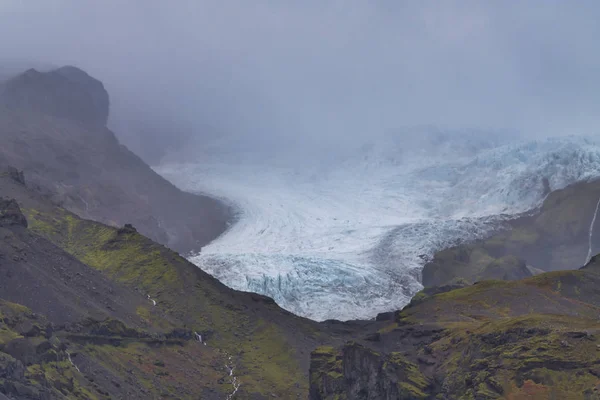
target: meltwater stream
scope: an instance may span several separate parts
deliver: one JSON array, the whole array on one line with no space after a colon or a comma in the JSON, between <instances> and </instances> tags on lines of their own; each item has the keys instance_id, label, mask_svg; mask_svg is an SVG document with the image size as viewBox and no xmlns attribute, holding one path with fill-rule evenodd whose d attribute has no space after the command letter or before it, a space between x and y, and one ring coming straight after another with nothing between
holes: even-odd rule
<instances>
[{"instance_id":1,"label":"meltwater stream","mask_svg":"<svg viewBox=\"0 0 600 400\"><path fill-rule=\"evenodd\" d=\"M548 186L553 190L600 175L600 148L590 139L572 137L512 143L495 140L474 142L472 137L437 140L426 149L421 142L408 149L406 143L387 139L358 146L335 157L292 159L281 153L276 157L245 157L212 149L197 154L198 162L164 164L156 170L184 190L212 195L232 204L238 212L238 219L225 234L189 259L234 289L258 292L274 298L279 305L290 311L316 320L370 318L381 312L397 309L405 305L420 287L420 270L424 262L439 249L484 236L501 225L510 215L532 209L542 202Z\"/></svg>"}]
</instances>

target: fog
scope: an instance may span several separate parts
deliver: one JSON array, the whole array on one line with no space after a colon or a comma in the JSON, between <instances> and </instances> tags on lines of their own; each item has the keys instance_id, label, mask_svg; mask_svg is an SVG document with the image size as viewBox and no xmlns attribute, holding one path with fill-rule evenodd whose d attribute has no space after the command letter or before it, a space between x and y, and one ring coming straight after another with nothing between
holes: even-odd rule
<instances>
[{"instance_id":1,"label":"fog","mask_svg":"<svg viewBox=\"0 0 600 400\"><path fill-rule=\"evenodd\" d=\"M167 141L180 144L191 137L234 135L265 147L278 145L311 146L323 142L334 143L423 124L453 129L474 128L517 131L530 137L569 134L595 134L600 121L600 54L598 50L600 3L593 1L450 1L348 0L344 1L192 0L165 1L149 0L4 0L0 1L0 62L9 65L77 65L104 82L112 98L112 125L128 144L150 158L161 156Z\"/></svg>"}]
</instances>

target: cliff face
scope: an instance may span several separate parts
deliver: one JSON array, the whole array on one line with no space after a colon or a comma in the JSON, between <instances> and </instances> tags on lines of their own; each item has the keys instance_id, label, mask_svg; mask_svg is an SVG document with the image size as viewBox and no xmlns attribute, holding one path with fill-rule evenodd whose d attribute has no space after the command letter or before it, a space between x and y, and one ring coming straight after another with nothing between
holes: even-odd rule
<instances>
[{"instance_id":1,"label":"cliff face","mask_svg":"<svg viewBox=\"0 0 600 400\"><path fill-rule=\"evenodd\" d=\"M131 223L143 234L180 252L198 250L225 230L231 214L226 207L210 198L184 193L158 175L138 157L119 143L114 134L105 127L108 110L108 96L101 83L74 67L64 67L48 73L41 73L31 70L9 81L1 91L0 102L6 105L0 108L0 164L11 165L24 172L29 182L66 208L82 216L115 226Z\"/></svg>"},{"instance_id":2,"label":"cliff face","mask_svg":"<svg viewBox=\"0 0 600 400\"><path fill-rule=\"evenodd\" d=\"M336 398L358 399L363 398L389 400L408 399L422 399L427 398L426 391L430 385L428 379L421 373L416 365L406 360L400 352L393 352L389 354L383 355L357 343L350 342L338 350L331 347L321 347L313 351L310 373L311 385L310 398L317 400L323 400L331 398Z\"/></svg>"},{"instance_id":3,"label":"cliff face","mask_svg":"<svg viewBox=\"0 0 600 400\"><path fill-rule=\"evenodd\" d=\"M600 181L574 184L564 189L550 193L540 209L531 215L521 217L508 222L506 228L487 239L455 247L438 252L430 263L426 264L423 270L423 285L427 287L447 284L457 280L464 280L470 283L486 279L498 279L511 280L524 278L540 272L580 268L585 262L589 252L594 255L600 248L600 222L591 226L596 207L600 198ZM590 239L590 226L592 235Z\"/></svg>"}]
</instances>

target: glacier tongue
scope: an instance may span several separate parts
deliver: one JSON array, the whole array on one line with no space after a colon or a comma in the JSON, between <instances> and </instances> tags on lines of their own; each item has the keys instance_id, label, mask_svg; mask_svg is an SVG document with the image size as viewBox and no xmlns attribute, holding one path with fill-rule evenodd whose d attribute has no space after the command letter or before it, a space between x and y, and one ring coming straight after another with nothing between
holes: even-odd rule
<instances>
[{"instance_id":1,"label":"glacier tongue","mask_svg":"<svg viewBox=\"0 0 600 400\"><path fill-rule=\"evenodd\" d=\"M593 140L577 137L556 138L537 141L505 143L500 140L475 140L469 136L442 138L434 141L410 143L386 138L349 149L335 157L316 158L302 157L285 163L285 154L277 154L278 158L228 156L215 150L198 156L202 163L169 163L157 168L158 172L184 190L208 194L227 201L238 210L238 219L225 234L189 258L192 262L235 289L258 292L274 298L278 304L290 311L316 320L370 318L381 312L401 308L420 287L420 270L424 261L437 250L487 235L511 215L529 210L539 205L549 189L556 190L574 182L600 176L600 149Z\"/></svg>"}]
</instances>

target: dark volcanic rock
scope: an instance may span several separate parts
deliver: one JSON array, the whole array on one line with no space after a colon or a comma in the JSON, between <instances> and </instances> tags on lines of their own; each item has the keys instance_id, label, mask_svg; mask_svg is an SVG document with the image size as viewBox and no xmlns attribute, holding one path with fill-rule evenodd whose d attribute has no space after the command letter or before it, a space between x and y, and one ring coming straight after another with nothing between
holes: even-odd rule
<instances>
[{"instance_id":1,"label":"dark volcanic rock","mask_svg":"<svg viewBox=\"0 0 600 400\"><path fill-rule=\"evenodd\" d=\"M23 380L25 373L25 368L22 362L18 360L6 353L2 352L0 355L0 378L4 379L17 380Z\"/></svg>"},{"instance_id":2,"label":"dark volcanic rock","mask_svg":"<svg viewBox=\"0 0 600 400\"><path fill-rule=\"evenodd\" d=\"M0 227L19 226L27 227L27 222L26 218L21 211L20 207L14 199L9 199L9 200L0 198Z\"/></svg>"},{"instance_id":3,"label":"dark volcanic rock","mask_svg":"<svg viewBox=\"0 0 600 400\"><path fill-rule=\"evenodd\" d=\"M28 110L75 121L92 126L105 126L107 122L109 113L109 97L102 83L76 67L67 66L45 73L31 69L7 82L0 97L0 102L11 108Z\"/></svg>"}]
</instances>

